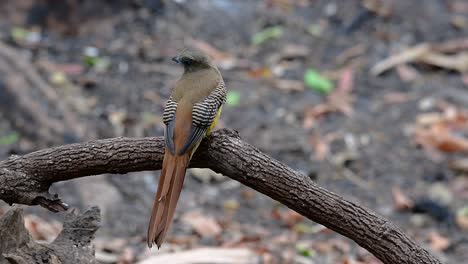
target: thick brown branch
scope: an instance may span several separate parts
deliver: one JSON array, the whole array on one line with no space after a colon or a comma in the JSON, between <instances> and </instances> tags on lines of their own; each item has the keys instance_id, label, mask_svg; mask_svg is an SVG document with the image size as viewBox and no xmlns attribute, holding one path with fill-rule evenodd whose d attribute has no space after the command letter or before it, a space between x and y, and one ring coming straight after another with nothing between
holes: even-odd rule
<instances>
[{"instance_id":1,"label":"thick brown branch","mask_svg":"<svg viewBox=\"0 0 468 264\"><path fill-rule=\"evenodd\" d=\"M312 180L264 154L254 147L242 141L235 132L228 130L221 130L204 140L191 163L191 167L202 167L212 169L244 184L280 202L301 214L355 241L385 263L440 263L437 259L415 243L396 226L365 208L317 186ZM74 178L105 173L125 173L135 171L160 169L163 157L164 143L162 138L114 138L64 146L38 151L21 157L15 156L0 163L0 198L10 203L39 204L53 210L60 210L65 208L58 198L48 194L48 189L53 182L62 181Z\"/></svg>"}]
</instances>

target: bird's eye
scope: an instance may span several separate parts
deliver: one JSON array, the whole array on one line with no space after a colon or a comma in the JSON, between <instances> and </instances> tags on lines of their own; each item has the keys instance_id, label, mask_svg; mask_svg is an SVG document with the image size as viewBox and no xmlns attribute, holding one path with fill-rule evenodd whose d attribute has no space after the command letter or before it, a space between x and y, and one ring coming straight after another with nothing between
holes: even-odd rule
<instances>
[{"instance_id":1,"label":"bird's eye","mask_svg":"<svg viewBox=\"0 0 468 264\"><path fill-rule=\"evenodd\" d=\"M187 66L189 66L193 64L194 62L195 61L191 59L186 57L184 57L180 59L181 63Z\"/></svg>"}]
</instances>

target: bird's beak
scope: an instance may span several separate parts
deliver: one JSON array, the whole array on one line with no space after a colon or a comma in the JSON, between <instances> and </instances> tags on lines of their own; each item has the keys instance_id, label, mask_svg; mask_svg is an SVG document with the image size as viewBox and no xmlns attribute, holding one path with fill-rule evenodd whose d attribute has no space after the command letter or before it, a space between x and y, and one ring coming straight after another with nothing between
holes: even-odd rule
<instances>
[{"instance_id":1,"label":"bird's beak","mask_svg":"<svg viewBox=\"0 0 468 264\"><path fill-rule=\"evenodd\" d=\"M173 61L179 64L180 62L179 57L177 56L175 57L173 57L172 60Z\"/></svg>"}]
</instances>

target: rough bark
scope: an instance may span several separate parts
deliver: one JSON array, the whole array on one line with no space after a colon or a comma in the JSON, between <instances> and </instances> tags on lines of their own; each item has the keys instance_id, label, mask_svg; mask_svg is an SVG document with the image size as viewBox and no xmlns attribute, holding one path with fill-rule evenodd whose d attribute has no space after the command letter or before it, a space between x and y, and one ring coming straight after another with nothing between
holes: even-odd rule
<instances>
[{"instance_id":1,"label":"rough bark","mask_svg":"<svg viewBox=\"0 0 468 264\"><path fill-rule=\"evenodd\" d=\"M0 264L12 263L17 264L43 263L56 264L89 263L97 263L94 257L94 250L90 244L99 226L100 218L100 211L96 206L79 215L75 214L74 212L70 213L64 223L63 230L51 244L38 243L33 240L24 225L23 213L20 208L13 208L0 218Z\"/></svg>"},{"instance_id":2,"label":"rough bark","mask_svg":"<svg viewBox=\"0 0 468 264\"><path fill-rule=\"evenodd\" d=\"M208 168L232 178L280 202L308 218L329 228L353 240L385 263L441 263L435 257L414 242L397 227L368 209L345 199L316 185L310 178L295 171L280 162L273 159L247 143L243 142L235 132L228 130L219 130L202 142L190 165L191 167ZM164 149L164 139L160 138L119 138L100 140L79 144L67 145L39 151L22 156L14 156L0 163L0 198L9 203L38 204L54 211L66 209L66 205L59 200L57 196L47 193L51 183L86 176L107 173L123 174L134 171L157 170L161 168Z\"/></svg>"}]
</instances>

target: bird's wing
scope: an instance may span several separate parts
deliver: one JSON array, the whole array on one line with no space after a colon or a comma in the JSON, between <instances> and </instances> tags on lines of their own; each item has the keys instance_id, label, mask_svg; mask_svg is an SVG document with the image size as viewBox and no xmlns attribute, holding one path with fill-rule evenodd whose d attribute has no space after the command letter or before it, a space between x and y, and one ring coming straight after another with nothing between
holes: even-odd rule
<instances>
[{"instance_id":1,"label":"bird's wing","mask_svg":"<svg viewBox=\"0 0 468 264\"><path fill-rule=\"evenodd\" d=\"M171 96L167 102L164 110L163 117L163 121L166 126L164 137L165 139L165 143L170 152L174 155L175 154L175 150L173 137L174 131L175 115L177 107L177 102L174 101Z\"/></svg>"},{"instance_id":2,"label":"bird's wing","mask_svg":"<svg viewBox=\"0 0 468 264\"><path fill-rule=\"evenodd\" d=\"M215 89L210 93L210 95L203 100L199 102L194 104L192 111L192 127L190 132L183 146L180 150L178 154L181 155L192 149L196 144L200 142L213 122L221 106L225 103L226 99L226 90L225 85L223 80L219 80L217 85Z\"/></svg>"}]
</instances>

